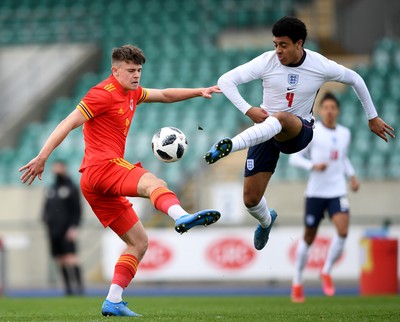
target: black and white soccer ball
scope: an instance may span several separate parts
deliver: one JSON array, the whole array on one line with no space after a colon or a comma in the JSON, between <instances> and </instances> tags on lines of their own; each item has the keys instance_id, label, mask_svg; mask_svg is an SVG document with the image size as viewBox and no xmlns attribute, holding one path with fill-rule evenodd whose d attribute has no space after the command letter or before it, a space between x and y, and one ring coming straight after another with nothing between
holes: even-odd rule
<instances>
[{"instance_id":1,"label":"black and white soccer ball","mask_svg":"<svg viewBox=\"0 0 400 322\"><path fill-rule=\"evenodd\" d=\"M177 128L173 127L162 127L159 131L155 133L152 139L152 149L155 156L160 160L164 162L174 162L180 160L184 154L188 146L187 140L185 135L182 131Z\"/></svg>"}]
</instances>

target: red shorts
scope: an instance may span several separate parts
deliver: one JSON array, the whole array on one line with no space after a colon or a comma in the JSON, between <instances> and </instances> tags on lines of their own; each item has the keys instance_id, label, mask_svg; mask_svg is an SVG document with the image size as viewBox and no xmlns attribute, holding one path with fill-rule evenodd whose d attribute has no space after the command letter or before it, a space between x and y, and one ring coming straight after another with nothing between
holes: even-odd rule
<instances>
[{"instance_id":1,"label":"red shorts","mask_svg":"<svg viewBox=\"0 0 400 322\"><path fill-rule=\"evenodd\" d=\"M137 186L141 176L149 171L143 169L140 163L133 165L121 158L122 159L115 159L104 164L91 166L83 170L80 182L83 195L104 227L110 226L110 228L120 236L127 232L139 219L132 207L132 205L125 196L137 197Z\"/></svg>"}]
</instances>

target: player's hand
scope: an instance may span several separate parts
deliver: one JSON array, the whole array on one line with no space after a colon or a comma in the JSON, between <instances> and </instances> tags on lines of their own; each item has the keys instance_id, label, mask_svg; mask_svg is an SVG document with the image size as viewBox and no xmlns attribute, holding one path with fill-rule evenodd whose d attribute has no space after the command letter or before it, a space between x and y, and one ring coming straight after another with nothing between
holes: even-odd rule
<instances>
[{"instance_id":1,"label":"player's hand","mask_svg":"<svg viewBox=\"0 0 400 322\"><path fill-rule=\"evenodd\" d=\"M31 185L32 183L35 179L37 176L41 181L42 179L42 174L44 170L46 160L43 159L38 157L36 157L33 159L27 164L19 169L19 172L23 172L23 173L20 178L21 182L25 184L27 181L28 185Z\"/></svg>"},{"instance_id":2,"label":"player's hand","mask_svg":"<svg viewBox=\"0 0 400 322\"><path fill-rule=\"evenodd\" d=\"M357 192L359 189L359 182L356 176L352 176L350 180L350 184L352 191Z\"/></svg>"},{"instance_id":3,"label":"player's hand","mask_svg":"<svg viewBox=\"0 0 400 322\"><path fill-rule=\"evenodd\" d=\"M214 86L206 88L204 88L201 92L201 96L204 98L208 98L208 99L212 98L212 93L222 93L218 85L214 85Z\"/></svg>"},{"instance_id":4,"label":"player's hand","mask_svg":"<svg viewBox=\"0 0 400 322\"><path fill-rule=\"evenodd\" d=\"M78 235L78 229L75 227L69 227L67 231L65 236L66 240L71 241L75 241L77 239Z\"/></svg>"},{"instance_id":5,"label":"player's hand","mask_svg":"<svg viewBox=\"0 0 400 322\"><path fill-rule=\"evenodd\" d=\"M388 142L388 139L386 135L391 136L389 137L395 138L394 131L394 129L386 123L380 118L378 117L372 118L374 119L369 120L368 124L371 131L387 142Z\"/></svg>"},{"instance_id":6,"label":"player's hand","mask_svg":"<svg viewBox=\"0 0 400 322\"><path fill-rule=\"evenodd\" d=\"M317 163L319 164L314 164L312 168L312 170L319 171L323 171L327 168L328 164L326 163Z\"/></svg>"},{"instance_id":7,"label":"player's hand","mask_svg":"<svg viewBox=\"0 0 400 322\"><path fill-rule=\"evenodd\" d=\"M247 116L255 123L260 123L266 120L266 119L269 115L267 111L266 112L263 108L257 107L251 107L246 113Z\"/></svg>"}]
</instances>

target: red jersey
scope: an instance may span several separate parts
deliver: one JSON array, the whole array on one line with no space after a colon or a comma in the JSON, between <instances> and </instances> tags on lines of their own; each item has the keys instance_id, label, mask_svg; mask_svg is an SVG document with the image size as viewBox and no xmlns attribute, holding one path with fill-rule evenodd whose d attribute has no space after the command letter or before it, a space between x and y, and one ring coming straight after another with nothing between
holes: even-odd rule
<instances>
[{"instance_id":1,"label":"red jersey","mask_svg":"<svg viewBox=\"0 0 400 322\"><path fill-rule=\"evenodd\" d=\"M107 161L124 157L126 139L136 107L147 98L147 91L140 86L135 90L125 91L112 74L110 77L93 87L89 91L76 107L84 116L87 120L83 127L83 131L85 143L85 148L84 157L80 168L80 172L89 166L103 163Z\"/></svg>"}]
</instances>

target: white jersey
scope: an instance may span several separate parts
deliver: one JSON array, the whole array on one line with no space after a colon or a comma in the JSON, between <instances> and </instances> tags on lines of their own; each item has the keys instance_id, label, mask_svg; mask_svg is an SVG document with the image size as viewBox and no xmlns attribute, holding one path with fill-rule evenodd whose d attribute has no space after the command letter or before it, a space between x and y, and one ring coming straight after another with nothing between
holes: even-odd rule
<instances>
[{"instance_id":1,"label":"white jersey","mask_svg":"<svg viewBox=\"0 0 400 322\"><path fill-rule=\"evenodd\" d=\"M346 177L350 177L355 175L354 169L347 156L351 138L351 133L349 129L338 124L334 130L326 127L320 122L316 122L315 126L313 139L307 147L300 152L290 155L289 160L289 164L295 166L311 171L306 190L306 197L331 198L345 196L347 193L347 182ZM329 164L324 171L318 171L312 170L313 164L325 163Z\"/></svg>"},{"instance_id":2,"label":"white jersey","mask_svg":"<svg viewBox=\"0 0 400 322\"><path fill-rule=\"evenodd\" d=\"M310 121L312 117L312 111L314 102L319 89L326 82L335 81L347 84L353 87L363 106L369 119L376 117L377 113L365 83L357 73L313 51L304 49L305 54L302 59L298 64L291 66L282 65L278 59L275 51L268 51L248 62L226 73L220 77L218 84L225 95L235 106L245 114L252 105L245 101L238 91L237 86L257 79L262 79L263 95L263 102L259 105L263 108L271 115L279 111L290 112L307 120Z\"/></svg>"}]
</instances>

